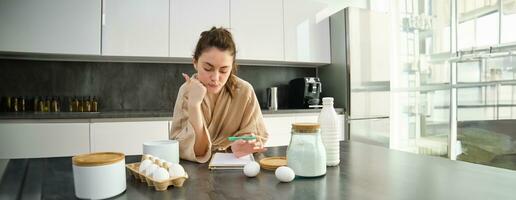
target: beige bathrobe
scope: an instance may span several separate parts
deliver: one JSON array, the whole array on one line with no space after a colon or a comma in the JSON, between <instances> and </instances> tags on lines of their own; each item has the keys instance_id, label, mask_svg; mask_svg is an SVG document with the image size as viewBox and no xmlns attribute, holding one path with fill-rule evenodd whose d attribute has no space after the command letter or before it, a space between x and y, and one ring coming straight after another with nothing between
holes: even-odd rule
<instances>
[{"instance_id":1,"label":"beige bathrobe","mask_svg":"<svg viewBox=\"0 0 516 200\"><path fill-rule=\"evenodd\" d=\"M232 98L225 87L220 92L216 100L209 98L207 94L202 101L201 108L203 115L205 132L208 136L209 140L209 146L206 153L203 156L197 157L194 152L195 134L194 130L188 119L188 105L187 107L188 92L185 83L180 87L175 105L170 135L170 139L174 139L179 141L180 158L201 163L207 162L210 158L213 151L224 150L230 146L231 142L226 139L230 136L239 136L251 133L264 137L263 142L264 144L268 135L265 127L261 111L256 96L252 87L248 82L236 77L236 89ZM210 106L214 100L215 101L214 108Z\"/></svg>"}]
</instances>

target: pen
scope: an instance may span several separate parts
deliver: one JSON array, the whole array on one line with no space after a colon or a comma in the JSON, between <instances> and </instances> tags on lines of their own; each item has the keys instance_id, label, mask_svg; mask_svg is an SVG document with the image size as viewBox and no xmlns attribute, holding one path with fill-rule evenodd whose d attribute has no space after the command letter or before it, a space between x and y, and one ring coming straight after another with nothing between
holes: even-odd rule
<instances>
[{"instance_id":1,"label":"pen","mask_svg":"<svg viewBox=\"0 0 516 200\"><path fill-rule=\"evenodd\" d=\"M229 142L230 141L243 140L252 140L256 139L256 136L241 136L239 137L235 136L232 136L228 137Z\"/></svg>"}]
</instances>

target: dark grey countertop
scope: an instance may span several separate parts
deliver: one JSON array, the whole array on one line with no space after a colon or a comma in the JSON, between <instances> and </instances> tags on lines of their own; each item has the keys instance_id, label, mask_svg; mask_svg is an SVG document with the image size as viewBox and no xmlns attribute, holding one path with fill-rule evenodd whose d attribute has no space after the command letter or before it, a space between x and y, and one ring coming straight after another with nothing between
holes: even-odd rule
<instances>
[{"instance_id":1,"label":"dark grey countertop","mask_svg":"<svg viewBox=\"0 0 516 200\"><path fill-rule=\"evenodd\" d=\"M88 113L90 112L57 112L53 113L49 112L8 112L0 113L0 120L5 119L88 119L111 118L139 118L154 117L152 118L161 117L172 117L172 111L162 110L150 110L148 111L118 111L96 112ZM276 111L266 110L262 110L262 114L280 114L303 113L316 113L320 112L320 109L281 109ZM345 111L341 108L336 108L337 113L342 114Z\"/></svg>"},{"instance_id":2,"label":"dark grey countertop","mask_svg":"<svg viewBox=\"0 0 516 200\"><path fill-rule=\"evenodd\" d=\"M314 178L296 178L292 183L280 183L275 177L272 171L262 170L256 178L248 178L239 170L227 170L209 171L207 164L199 164L186 161L180 162L190 176L181 188L170 187L167 191L157 192L127 175L127 190L112 199L272 199L393 199L397 200L454 199L494 199L498 200L509 199L516 199L516 172L514 171L441 158L407 153L356 142L341 142L341 164L336 167L328 167L326 176ZM75 199L71 157L60 158L18 159L10 160L0 183L0 199ZM272 147L266 152L265 156L285 155L286 147ZM141 156L128 156L125 163L131 163L139 160ZM263 158L264 154L258 154L257 159Z\"/></svg>"},{"instance_id":3,"label":"dark grey countertop","mask_svg":"<svg viewBox=\"0 0 516 200\"><path fill-rule=\"evenodd\" d=\"M95 112L20 112L0 113L0 119L86 119L109 118L134 118L157 117L172 117L172 111L157 110L155 111L117 111Z\"/></svg>"}]
</instances>

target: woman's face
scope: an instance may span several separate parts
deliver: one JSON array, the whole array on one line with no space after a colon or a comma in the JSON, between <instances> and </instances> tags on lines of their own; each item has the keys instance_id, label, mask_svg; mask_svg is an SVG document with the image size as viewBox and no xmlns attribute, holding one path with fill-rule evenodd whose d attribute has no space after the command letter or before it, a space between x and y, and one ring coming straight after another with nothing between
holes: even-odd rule
<instances>
[{"instance_id":1,"label":"woman's face","mask_svg":"<svg viewBox=\"0 0 516 200\"><path fill-rule=\"evenodd\" d=\"M198 60L194 60L193 64L198 73L197 78L207 89L207 92L214 94L219 93L224 86L228 79L231 73L233 60L233 57L229 51L222 51L216 47L212 47L207 49L199 56Z\"/></svg>"}]
</instances>

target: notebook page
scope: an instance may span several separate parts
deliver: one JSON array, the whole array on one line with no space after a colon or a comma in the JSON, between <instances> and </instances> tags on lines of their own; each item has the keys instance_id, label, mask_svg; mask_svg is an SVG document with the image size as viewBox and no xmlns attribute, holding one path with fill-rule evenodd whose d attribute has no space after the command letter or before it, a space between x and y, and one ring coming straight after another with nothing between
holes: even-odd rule
<instances>
[{"instance_id":1,"label":"notebook page","mask_svg":"<svg viewBox=\"0 0 516 200\"><path fill-rule=\"evenodd\" d=\"M251 154L238 158L235 157L233 153L224 153L218 152L213 155L209 165L212 166L243 166L248 163L254 160L254 159Z\"/></svg>"}]
</instances>

